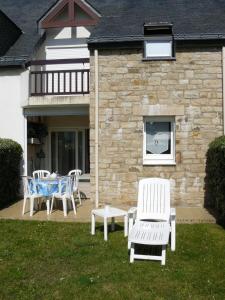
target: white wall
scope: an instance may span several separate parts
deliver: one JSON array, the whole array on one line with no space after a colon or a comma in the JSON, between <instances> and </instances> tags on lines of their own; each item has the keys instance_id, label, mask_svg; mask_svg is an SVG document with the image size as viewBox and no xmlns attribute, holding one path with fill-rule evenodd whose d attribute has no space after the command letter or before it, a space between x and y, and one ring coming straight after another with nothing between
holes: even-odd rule
<instances>
[{"instance_id":1,"label":"white wall","mask_svg":"<svg viewBox=\"0 0 225 300\"><path fill-rule=\"evenodd\" d=\"M50 29L46 30L46 38L45 40L35 55L35 59L39 60L50 59L64 59L71 58L71 53L73 52L73 58L89 58L90 55L88 50L87 43L86 39L90 36L90 27L77 27L75 28L67 27L60 29ZM79 49L84 50L84 53L80 52ZM66 50L70 49L71 51Z\"/></svg>"},{"instance_id":2,"label":"white wall","mask_svg":"<svg viewBox=\"0 0 225 300\"><path fill-rule=\"evenodd\" d=\"M25 126L22 105L27 104L28 96L28 71L15 69L7 70L6 69L2 70L0 68L0 138L8 138L12 139L20 144L26 153L25 136L25 132L24 128Z\"/></svg>"},{"instance_id":3,"label":"white wall","mask_svg":"<svg viewBox=\"0 0 225 300\"><path fill-rule=\"evenodd\" d=\"M22 146L25 156L27 147L26 142L26 134L25 119L23 115L23 108L21 107L28 105L29 89L29 71L21 69L0 69L0 138L9 138L18 142ZM89 56L86 40L90 35L90 28L80 27L75 28L51 29L46 31L46 39L35 55L34 59L45 59L88 58ZM60 65L61 69L75 68L76 69L89 68L89 64L77 64L75 65ZM46 67L49 69L53 70L60 67L58 66L51 65Z\"/></svg>"},{"instance_id":4,"label":"white wall","mask_svg":"<svg viewBox=\"0 0 225 300\"><path fill-rule=\"evenodd\" d=\"M66 27L61 29L50 29L46 30L46 38L42 45L39 49L36 54L35 59L40 60L71 59L89 58L90 55L87 44L87 39L90 35L90 28L82 27L70 28L72 27ZM60 64L41 66L33 66L31 70L46 70L50 71L67 70L75 70L90 69L90 63L72 63L70 64ZM72 76L72 91L82 91L82 84L83 84L84 91L88 89L88 74L86 73L84 74L84 78L82 83L82 72L77 73L73 72L71 76ZM44 75L44 83L48 78L48 87L46 84L44 87L48 92L52 93L52 74ZM60 85L59 87L60 91L64 91L64 75L62 72L59 76L60 80ZM65 74L66 78L66 86L65 84L66 93L70 91L69 73ZM54 75L54 91L57 92L58 90L58 73ZM32 77L32 87L34 84L34 77ZM77 74L77 78L75 77Z\"/></svg>"}]
</instances>

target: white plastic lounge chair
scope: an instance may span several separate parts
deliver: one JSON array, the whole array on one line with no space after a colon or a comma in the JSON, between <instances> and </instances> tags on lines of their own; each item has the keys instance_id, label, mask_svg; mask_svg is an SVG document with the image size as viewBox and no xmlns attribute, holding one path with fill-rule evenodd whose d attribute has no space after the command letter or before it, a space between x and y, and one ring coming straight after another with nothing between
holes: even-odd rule
<instances>
[{"instance_id":1,"label":"white plastic lounge chair","mask_svg":"<svg viewBox=\"0 0 225 300\"><path fill-rule=\"evenodd\" d=\"M58 199L62 200L64 216L66 217L67 215L67 200L71 200L74 213L76 216L76 208L74 199L73 195L72 186L72 181L71 177L67 176L66 176L59 178L59 190L58 192L53 194L52 197L51 208L50 213L52 213L54 201L55 198Z\"/></svg>"},{"instance_id":2,"label":"white plastic lounge chair","mask_svg":"<svg viewBox=\"0 0 225 300\"><path fill-rule=\"evenodd\" d=\"M79 201L80 206L81 204L81 199L79 187L79 178L82 173L82 171L78 169L74 169L76 170L72 170L67 174L70 176L74 176L73 185L73 193L76 194L77 194Z\"/></svg>"},{"instance_id":3,"label":"white plastic lounge chair","mask_svg":"<svg viewBox=\"0 0 225 300\"><path fill-rule=\"evenodd\" d=\"M139 181L138 198L138 203L137 208L133 208L128 212L129 216L129 227L128 248L131 249L130 254L130 262L132 262L136 259L150 259L161 260L161 264L165 264L166 246L168 243L170 233L171 239L171 250L175 252L175 232L176 220L175 222L176 213L175 209L170 207L170 181L166 179L156 178L147 178ZM141 255L135 254L135 244L156 245L162 245L162 256Z\"/></svg>"},{"instance_id":4,"label":"white plastic lounge chair","mask_svg":"<svg viewBox=\"0 0 225 300\"><path fill-rule=\"evenodd\" d=\"M44 178L50 176L51 173L49 171L45 170L37 170L33 172L33 178L39 178L37 179Z\"/></svg>"},{"instance_id":5,"label":"white plastic lounge chair","mask_svg":"<svg viewBox=\"0 0 225 300\"><path fill-rule=\"evenodd\" d=\"M38 191L35 182L32 177L30 177L24 176L23 178L24 196L23 207L22 211L22 215L24 215L25 211L26 205L27 200L30 200L30 216L33 216L34 205L34 201L36 200L40 200L43 196L42 194L38 193ZM32 185L32 191L31 188L31 183Z\"/></svg>"}]
</instances>

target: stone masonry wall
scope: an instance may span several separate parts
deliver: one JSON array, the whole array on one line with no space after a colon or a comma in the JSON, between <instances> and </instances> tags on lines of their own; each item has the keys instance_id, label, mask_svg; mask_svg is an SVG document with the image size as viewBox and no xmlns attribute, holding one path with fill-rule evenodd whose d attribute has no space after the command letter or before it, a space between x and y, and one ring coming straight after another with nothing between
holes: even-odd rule
<instances>
[{"instance_id":1,"label":"stone masonry wall","mask_svg":"<svg viewBox=\"0 0 225 300\"><path fill-rule=\"evenodd\" d=\"M107 202L114 205L127 203L131 204L137 200L137 185L139 179L147 177L161 177L170 179L172 188L172 204L179 206L203 206L204 199L205 158L208 145L215 137L222 134L222 57L221 48L208 48L177 49L176 61L142 61L142 50L99 50L99 194L100 202ZM153 115L152 111L159 115L174 115L176 123L176 166L143 166L143 117L149 114ZM92 80L90 112L91 174L92 200L95 201L94 140L94 113L95 109L94 90L94 59L92 55L91 60Z\"/></svg>"}]
</instances>

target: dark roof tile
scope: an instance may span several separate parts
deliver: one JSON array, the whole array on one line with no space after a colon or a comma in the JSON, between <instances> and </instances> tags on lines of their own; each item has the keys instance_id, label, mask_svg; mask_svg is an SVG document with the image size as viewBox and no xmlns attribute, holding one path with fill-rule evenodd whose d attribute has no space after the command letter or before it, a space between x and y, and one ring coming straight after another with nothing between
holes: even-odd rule
<instances>
[{"instance_id":1,"label":"dark roof tile","mask_svg":"<svg viewBox=\"0 0 225 300\"><path fill-rule=\"evenodd\" d=\"M175 39L212 39L225 39L225 27L224 23L225 7L225 0L198 0L194 1L186 0L87 0L87 2L101 14L101 19L98 25L94 29L88 43L97 43L115 41L134 41L143 39L143 24L146 22L172 22ZM54 0L0 0L0 8L23 32L19 38L10 48L5 54L14 61L19 57L30 57L32 54L40 39L37 29L37 21L58 1ZM4 61L4 57L0 63Z\"/></svg>"},{"instance_id":2,"label":"dark roof tile","mask_svg":"<svg viewBox=\"0 0 225 300\"><path fill-rule=\"evenodd\" d=\"M0 56L4 55L9 49L16 41L19 37L21 34L21 30L4 14L1 10L0 12Z\"/></svg>"}]
</instances>

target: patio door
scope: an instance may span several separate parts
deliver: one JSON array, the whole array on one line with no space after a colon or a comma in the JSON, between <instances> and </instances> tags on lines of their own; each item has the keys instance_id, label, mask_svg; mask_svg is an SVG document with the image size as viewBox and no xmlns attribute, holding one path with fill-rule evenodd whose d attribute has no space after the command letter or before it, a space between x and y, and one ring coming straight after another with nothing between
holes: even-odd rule
<instances>
[{"instance_id":1,"label":"patio door","mask_svg":"<svg viewBox=\"0 0 225 300\"><path fill-rule=\"evenodd\" d=\"M88 173L88 165L87 161L89 160L88 155L87 147L90 147L87 143L87 137L88 131L83 129L79 129L75 130L51 131L51 167L52 171L57 171L59 174L64 175L68 174L69 171L73 169L80 169L84 173Z\"/></svg>"}]
</instances>

